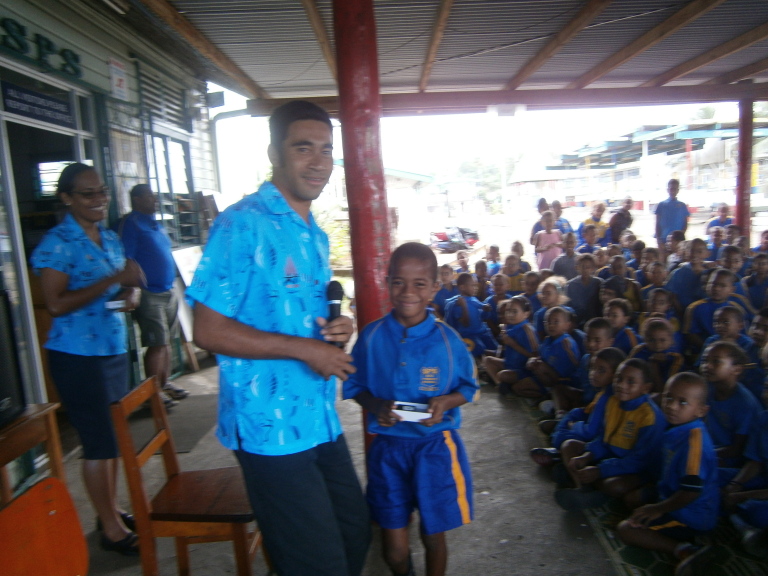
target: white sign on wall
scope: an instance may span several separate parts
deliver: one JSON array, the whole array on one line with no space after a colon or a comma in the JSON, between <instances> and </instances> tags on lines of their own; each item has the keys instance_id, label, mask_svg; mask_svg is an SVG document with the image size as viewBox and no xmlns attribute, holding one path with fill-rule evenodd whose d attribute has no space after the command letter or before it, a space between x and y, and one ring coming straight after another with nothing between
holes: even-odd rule
<instances>
[{"instance_id":1,"label":"white sign on wall","mask_svg":"<svg viewBox=\"0 0 768 576\"><path fill-rule=\"evenodd\" d=\"M109 64L111 87L111 94L114 98L126 101L128 101L127 79L126 72L126 68L124 63L111 57L108 63Z\"/></svg>"}]
</instances>

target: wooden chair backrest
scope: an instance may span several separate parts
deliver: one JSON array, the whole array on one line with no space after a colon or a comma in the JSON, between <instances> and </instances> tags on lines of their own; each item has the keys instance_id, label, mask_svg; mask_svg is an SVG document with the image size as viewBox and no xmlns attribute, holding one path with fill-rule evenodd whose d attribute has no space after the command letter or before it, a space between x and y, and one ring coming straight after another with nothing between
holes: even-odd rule
<instances>
[{"instance_id":1,"label":"wooden chair backrest","mask_svg":"<svg viewBox=\"0 0 768 576\"><path fill-rule=\"evenodd\" d=\"M140 521L140 517L148 518L151 512L151 498L148 497L144 488L141 469L159 449L161 453L167 478L169 478L179 473L180 469L177 458L175 446L171 434L164 405L160 397L156 377L152 375L120 400L111 405L112 416L118 444L124 463L128 485L137 521ZM147 401L149 401L155 428L154 434L142 447L136 448L129 424L129 416Z\"/></svg>"},{"instance_id":2,"label":"wooden chair backrest","mask_svg":"<svg viewBox=\"0 0 768 576\"><path fill-rule=\"evenodd\" d=\"M41 480L0 510L1 560L0 572L5 576L28 576L32 574L43 574L47 576L87 576L89 564L88 548L73 500L64 483L57 478L50 477Z\"/></svg>"}]
</instances>

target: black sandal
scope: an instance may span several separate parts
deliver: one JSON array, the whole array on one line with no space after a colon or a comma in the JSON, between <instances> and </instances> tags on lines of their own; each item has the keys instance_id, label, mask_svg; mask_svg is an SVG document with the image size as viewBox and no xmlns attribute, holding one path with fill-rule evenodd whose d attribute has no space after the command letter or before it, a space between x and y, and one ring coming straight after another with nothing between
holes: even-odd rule
<instances>
[{"instance_id":1,"label":"black sandal","mask_svg":"<svg viewBox=\"0 0 768 576\"><path fill-rule=\"evenodd\" d=\"M134 533L136 530L136 525L134 516L128 513L120 513L121 518L126 528ZM103 525L100 518L97 516L96 526L98 531L103 531Z\"/></svg>"},{"instance_id":2,"label":"black sandal","mask_svg":"<svg viewBox=\"0 0 768 576\"><path fill-rule=\"evenodd\" d=\"M118 541L109 540L104 534L102 534L100 543L103 550L117 552L125 556L139 556L138 537L133 531L124 538Z\"/></svg>"}]
</instances>

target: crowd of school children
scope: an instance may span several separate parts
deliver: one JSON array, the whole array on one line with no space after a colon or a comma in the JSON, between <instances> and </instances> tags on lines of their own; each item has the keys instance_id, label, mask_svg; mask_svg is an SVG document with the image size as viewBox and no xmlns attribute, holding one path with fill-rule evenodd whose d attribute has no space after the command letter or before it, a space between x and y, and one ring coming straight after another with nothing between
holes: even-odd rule
<instances>
[{"instance_id":1,"label":"crowd of school children","mask_svg":"<svg viewBox=\"0 0 768 576\"><path fill-rule=\"evenodd\" d=\"M740 533L740 546L751 555L768 557L768 388L764 384L768 367L768 231L763 232L759 246L751 247L723 206L698 234L674 230L662 246L648 246L627 228L618 231L612 244L612 226L602 220L605 205L594 206L591 217L574 232L557 203L551 212L544 207L530 239L535 251L538 272L525 261L523 244L515 241L505 256L495 244L471 268L466 253L457 253L458 268L443 264L438 272L441 286L433 301L433 312L460 333L476 361L482 377L506 396L522 396L547 415L538 425L552 443L530 451L536 464L550 467L556 486L555 501L566 510L592 508L620 499L632 513L616 529L622 542L674 555L677 574L697 574L710 551L711 533L719 519L731 523Z\"/></svg>"}]
</instances>

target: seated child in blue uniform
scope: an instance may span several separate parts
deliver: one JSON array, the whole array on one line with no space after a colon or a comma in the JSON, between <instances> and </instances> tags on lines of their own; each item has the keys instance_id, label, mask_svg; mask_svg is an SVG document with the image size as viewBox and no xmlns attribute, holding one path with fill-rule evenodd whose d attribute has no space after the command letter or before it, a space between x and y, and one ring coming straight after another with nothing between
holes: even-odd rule
<instances>
[{"instance_id":1,"label":"seated child in blue uniform","mask_svg":"<svg viewBox=\"0 0 768 576\"><path fill-rule=\"evenodd\" d=\"M487 264L485 260L478 260L475 264L474 275L478 285L478 289L476 297L481 301L485 301L489 295L493 294L493 290L491 288L490 276L488 274Z\"/></svg>"},{"instance_id":2,"label":"seated child in blue uniform","mask_svg":"<svg viewBox=\"0 0 768 576\"><path fill-rule=\"evenodd\" d=\"M530 301L533 316L542 306L538 296L538 287L541 281L538 272L530 271L524 274L524 290L523 295Z\"/></svg>"},{"instance_id":3,"label":"seated child in blue uniform","mask_svg":"<svg viewBox=\"0 0 768 576\"><path fill-rule=\"evenodd\" d=\"M368 431L376 434L368 454L368 476L367 497L373 518L383 529L383 557L394 575L416 575L410 556L408 526L414 508L419 510L421 539L426 549L426 561L431 574L444 574L447 558L445 531L467 524L472 520L472 482L466 453L458 432L461 421L460 406L472 400L477 390L475 365L459 335L427 312L427 306L437 289L437 261L430 247L415 243L405 243L392 252L387 279L393 309L391 313L371 323L363 330L352 351L353 362L357 370L343 385L343 398L352 398L368 411L367 422ZM398 401L427 405L425 419L414 421L399 415L415 413L396 410Z\"/></svg>"},{"instance_id":4,"label":"seated child in blue uniform","mask_svg":"<svg viewBox=\"0 0 768 576\"><path fill-rule=\"evenodd\" d=\"M488 249L486 257L488 273L490 277L492 277L497 274L501 271L502 265L500 261L500 251L498 245L493 244L488 247Z\"/></svg>"},{"instance_id":5,"label":"seated child in blue uniform","mask_svg":"<svg viewBox=\"0 0 768 576\"><path fill-rule=\"evenodd\" d=\"M571 326L571 312L560 306L556 306L548 309L545 318L545 324L548 335L541 344L539 348L539 355L529 359L525 367L534 374L534 380L528 379L515 383L512 388L515 393L521 396L531 398L541 398L547 396L551 388L557 383L570 380L579 362L578 348L574 340L568 333Z\"/></svg>"},{"instance_id":6,"label":"seated child in blue uniform","mask_svg":"<svg viewBox=\"0 0 768 576\"><path fill-rule=\"evenodd\" d=\"M603 349L611 346L613 338L610 326L605 318L594 318L585 324L584 352L581 356L581 360L570 381L556 384L551 391L555 419L559 420L564 414L575 408L587 406L593 399L597 392L590 384L590 359L592 355ZM552 430L546 431L546 427L550 426L554 428L556 421L551 424L540 424L540 429L548 434Z\"/></svg>"},{"instance_id":7,"label":"seated child in blue uniform","mask_svg":"<svg viewBox=\"0 0 768 576\"><path fill-rule=\"evenodd\" d=\"M529 358L536 356L539 352L539 342L534 328L530 321L531 317L531 308L528 300L525 296L519 295L502 302L504 322L504 331L501 336L501 341L504 346L504 357L485 356L484 363L486 371L496 385L500 386L500 392L505 395L510 393L514 384L527 378L531 379L534 375L526 369L526 364Z\"/></svg>"},{"instance_id":8,"label":"seated child in blue uniform","mask_svg":"<svg viewBox=\"0 0 768 576\"><path fill-rule=\"evenodd\" d=\"M656 288L650 292L646 304L646 311L639 314L637 321L638 331L642 332L643 326L646 321L653 317L658 317L667 320L673 329L676 351L681 352L684 350L685 344L683 336L681 332L681 324L675 308L673 305L675 298L673 294L667 290L662 288Z\"/></svg>"},{"instance_id":9,"label":"seated child in blue uniform","mask_svg":"<svg viewBox=\"0 0 768 576\"><path fill-rule=\"evenodd\" d=\"M519 260L520 264L520 268L523 273L531 272L531 266L527 261L523 260L524 252L524 248L523 244L519 241L514 241L511 246L511 252L517 256Z\"/></svg>"},{"instance_id":10,"label":"seated child in blue uniform","mask_svg":"<svg viewBox=\"0 0 768 576\"><path fill-rule=\"evenodd\" d=\"M499 317L497 306L502 302L514 296L508 289L509 282L508 277L504 274L496 274L491 278L492 289L492 293L484 300L484 304L489 306L487 321L492 333L496 338L499 334L499 325L503 323L503 319Z\"/></svg>"},{"instance_id":11,"label":"seated child in blue uniform","mask_svg":"<svg viewBox=\"0 0 768 576\"><path fill-rule=\"evenodd\" d=\"M509 285L507 289L509 291L515 296L523 291L523 284L524 272L521 267L521 263L519 258L516 254L511 254L506 257L502 271L508 278Z\"/></svg>"},{"instance_id":12,"label":"seated child in blue uniform","mask_svg":"<svg viewBox=\"0 0 768 576\"><path fill-rule=\"evenodd\" d=\"M765 373L761 365L760 350L756 345L752 338L744 334L744 316L740 309L731 305L717 309L714 316L714 326L716 334L707 339L704 345L704 349L715 342L720 341L726 341L733 342L746 353L749 361L744 367L739 380L756 398L758 402L762 402L762 395ZM700 358L696 365L700 365Z\"/></svg>"},{"instance_id":13,"label":"seated child in blue uniform","mask_svg":"<svg viewBox=\"0 0 768 576\"><path fill-rule=\"evenodd\" d=\"M545 325L545 316L548 309L557 306L561 306L573 313L573 309L564 305L568 302L568 298L564 292L564 279L560 277L550 277L539 284L538 291L538 297L542 307L533 315L533 323L540 341L547 336L547 331Z\"/></svg>"},{"instance_id":14,"label":"seated child in blue uniform","mask_svg":"<svg viewBox=\"0 0 768 576\"><path fill-rule=\"evenodd\" d=\"M644 342L633 348L629 355L633 358L639 358L648 362L651 370L654 385L651 394L654 398L663 391L665 383L674 375L682 371L684 363L684 357L676 348L673 328L667 321L661 318L652 318L644 323L642 335Z\"/></svg>"},{"instance_id":15,"label":"seated child in blue uniform","mask_svg":"<svg viewBox=\"0 0 768 576\"><path fill-rule=\"evenodd\" d=\"M625 502L634 510L631 516L619 524L617 531L619 538L627 544L672 555L677 562L675 576L706 574L705 563L709 546L696 546L697 537L714 529L717 523L719 502L717 459L712 441L702 420L708 411L706 383L697 375L690 372L682 372L670 379L665 386L662 397L663 411L669 426L663 437L663 449L657 456L664 459L662 476L655 487L641 488L625 497Z\"/></svg>"},{"instance_id":16,"label":"seated child in blue uniform","mask_svg":"<svg viewBox=\"0 0 768 576\"><path fill-rule=\"evenodd\" d=\"M647 285L650 281L648 277L648 265L660 259L660 253L658 248L652 247L643 248L641 259L641 263L635 274L635 280L641 288Z\"/></svg>"},{"instance_id":17,"label":"seated child in blue uniform","mask_svg":"<svg viewBox=\"0 0 768 576\"><path fill-rule=\"evenodd\" d=\"M649 294L652 290L664 287L664 283L667 277L666 267L660 261L655 261L648 264L645 268L646 276L648 283L641 288L640 294L644 304L644 308L647 309L647 302Z\"/></svg>"},{"instance_id":18,"label":"seated child in blue uniform","mask_svg":"<svg viewBox=\"0 0 768 576\"><path fill-rule=\"evenodd\" d=\"M435 313L439 318L443 318L445 303L448 299L458 296L459 292L454 280L454 269L448 264L444 264L439 268L440 288L435 295L432 303L432 307Z\"/></svg>"},{"instance_id":19,"label":"seated child in blue uniform","mask_svg":"<svg viewBox=\"0 0 768 576\"><path fill-rule=\"evenodd\" d=\"M627 258L627 266L633 270L637 270L640 268L642 260L642 252L646 247L645 243L641 240L635 239L632 243L630 249L631 259Z\"/></svg>"},{"instance_id":20,"label":"seated child in blue uniform","mask_svg":"<svg viewBox=\"0 0 768 576\"><path fill-rule=\"evenodd\" d=\"M594 256L590 254L584 254L577 257L576 266L578 275L566 283L565 292L571 305L576 312L579 326L583 325L592 318L600 316L601 310L599 299L599 292L603 282L594 276L596 265Z\"/></svg>"},{"instance_id":21,"label":"seated child in blue uniform","mask_svg":"<svg viewBox=\"0 0 768 576\"><path fill-rule=\"evenodd\" d=\"M583 229L582 237L583 236L584 243L576 248L576 252L580 254L592 254L601 247L597 242L597 230L596 226L592 224L588 224Z\"/></svg>"},{"instance_id":22,"label":"seated child in blue uniform","mask_svg":"<svg viewBox=\"0 0 768 576\"><path fill-rule=\"evenodd\" d=\"M583 407L573 408L559 420L545 421L540 422L540 429L547 434L551 434L551 448L535 448L530 451L530 455L536 463L546 466L560 461L559 449L565 440L573 439L588 441L594 439L599 432L608 398L612 395L611 385L619 365L626 359L626 355L616 348L609 347L601 349L590 356L589 375L589 387L596 392L591 402ZM541 425L545 422L551 422L555 424L554 429Z\"/></svg>"},{"instance_id":23,"label":"seated child in blue uniform","mask_svg":"<svg viewBox=\"0 0 768 576\"><path fill-rule=\"evenodd\" d=\"M725 231L721 226L717 226L710 229L710 237L711 239L707 246L708 253L707 260L716 261L720 258L720 252L724 244Z\"/></svg>"},{"instance_id":24,"label":"seated child in blue uniform","mask_svg":"<svg viewBox=\"0 0 768 576\"><path fill-rule=\"evenodd\" d=\"M748 359L745 352L732 342L718 341L706 348L701 360L701 373L709 387L708 405L711 407L706 419L707 428L713 440L721 467L737 467L743 465L743 454L748 438L761 410L757 400L738 380Z\"/></svg>"},{"instance_id":25,"label":"seated child in blue uniform","mask_svg":"<svg viewBox=\"0 0 768 576\"><path fill-rule=\"evenodd\" d=\"M760 253L754 257L752 264L752 273L748 276L742 279L741 284L743 294L748 298L752 307L756 310L762 309L766 304L766 292L768 289L768 254Z\"/></svg>"},{"instance_id":26,"label":"seated child in blue uniform","mask_svg":"<svg viewBox=\"0 0 768 576\"><path fill-rule=\"evenodd\" d=\"M604 316L608 321L613 331L614 339L612 346L618 348L628 354L636 346L641 343L641 339L633 329L628 325L632 319L632 309L629 302L623 298L614 298L606 303L604 307Z\"/></svg>"},{"instance_id":27,"label":"seated child in blue uniform","mask_svg":"<svg viewBox=\"0 0 768 576\"><path fill-rule=\"evenodd\" d=\"M696 350L701 350L706 339L715 334L714 327L714 314L717 309L730 304L740 307L747 317L743 307L733 297L735 277L729 270L718 268L710 274L706 289L707 297L693 303L686 309L683 327L683 332L692 348ZM751 322L751 316L748 316L747 320Z\"/></svg>"},{"instance_id":28,"label":"seated child in blue uniform","mask_svg":"<svg viewBox=\"0 0 768 576\"><path fill-rule=\"evenodd\" d=\"M762 350L768 342L768 307L764 307L758 311L750 325L749 331L749 335L753 340L758 348L758 349Z\"/></svg>"},{"instance_id":29,"label":"seated child in blue uniform","mask_svg":"<svg viewBox=\"0 0 768 576\"><path fill-rule=\"evenodd\" d=\"M445 310L445 321L461 335L470 351L475 358L480 358L486 350L496 351L497 345L486 322L490 307L478 300L474 295L477 290L477 284L472 275L468 273L461 273L457 280L457 286L460 294L446 301Z\"/></svg>"},{"instance_id":30,"label":"seated child in blue uniform","mask_svg":"<svg viewBox=\"0 0 768 576\"><path fill-rule=\"evenodd\" d=\"M607 402L603 419L597 435L591 440L568 440L561 445L561 453L566 470L577 487L556 490L555 500L565 510L583 509L602 505L610 498L620 498L631 491L653 480L658 472L658 462L663 434L666 424L658 406L648 396L653 384L649 366L645 361L635 358L624 361L619 367L612 386L613 394Z\"/></svg>"},{"instance_id":31,"label":"seated child in blue uniform","mask_svg":"<svg viewBox=\"0 0 768 576\"><path fill-rule=\"evenodd\" d=\"M461 250L456 253L457 262L458 266L454 270L457 275L463 273L470 272L469 267L468 254L465 250Z\"/></svg>"},{"instance_id":32,"label":"seated child in blue uniform","mask_svg":"<svg viewBox=\"0 0 768 576\"><path fill-rule=\"evenodd\" d=\"M597 277L603 280L606 280L612 276L619 276L634 279L634 273L632 269L627 266L626 261L622 255L614 255L610 257L608 266L602 268L596 272Z\"/></svg>"},{"instance_id":33,"label":"seated child in blue uniform","mask_svg":"<svg viewBox=\"0 0 768 576\"><path fill-rule=\"evenodd\" d=\"M666 283L666 289L675 295L683 311L692 303L705 297L700 277L705 270L705 260L707 252L706 243L701 238L694 238L687 243L685 251L687 261L676 267L669 276Z\"/></svg>"},{"instance_id":34,"label":"seated child in blue uniform","mask_svg":"<svg viewBox=\"0 0 768 576\"><path fill-rule=\"evenodd\" d=\"M723 506L730 515L731 524L741 533L741 545L748 553L761 558L768 558L768 411L763 411L758 418L757 423L750 435L745 453L746 462L741 469L720 469L723 500ZM765 400L768 401L768 387Z\"/></svg>"}]
</instances>

